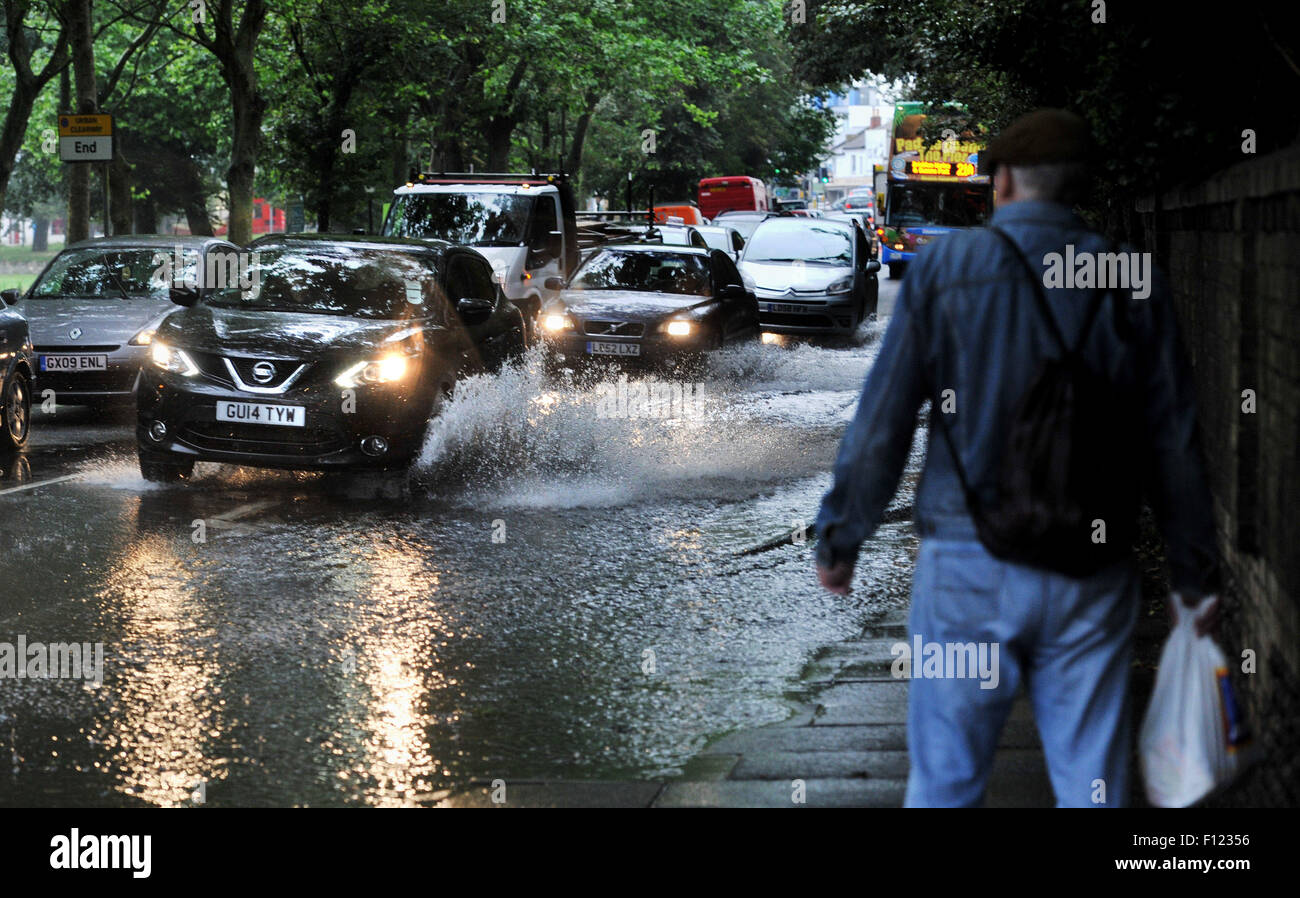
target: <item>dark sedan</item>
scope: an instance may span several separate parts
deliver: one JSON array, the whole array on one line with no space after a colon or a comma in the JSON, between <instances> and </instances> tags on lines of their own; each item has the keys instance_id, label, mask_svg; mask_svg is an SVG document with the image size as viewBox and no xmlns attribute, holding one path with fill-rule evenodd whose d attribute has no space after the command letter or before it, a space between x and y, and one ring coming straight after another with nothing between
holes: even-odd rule
<instances>
[{"instance_id":1,"label":"dark sedan","mask_svg":"<svg viewBox=\"0 0 1300 898\"><path fill-rule=\"evenodd\" d=\"M419 450L428 424L461 376L495 367L524 348L523 320L519 310L505 298L487 260L473 249L443 243L390 238L293 235L268 237L251 244L251 286L204 291L177 291L174 300L189 307L160 324L137 390L139 459L142 474L151 481L185 480L198 460L271 468L385 471L403 476Z\"/></svg>"},{"instance_id":2,"label":"dark sedan","mask_svg":"<svg viewBox=\"0 0 1300 898\"><path fill-rule=\"evenodd\" d=\"M25 445L29 432L32 389L35 370L34 355L27 322L19 311L9 307L18 301L18 290L4 290L0 302L0 453L18 451Z\"/></svg>"},{"instance_id":3,"label":"dark sedan","mask_svg":"<svg viewBox=\"0 0 1300 898\"><path fill-rule=\"evenodd\" d=\"M590 360L635 361L652 364L693 356L731 342L759 339L758 304L727 252L690 246L618 245L599 250L582 265L568 284L555 284L561 295L543 310L542 328L551 361L571 366Z\"/></svg>"}]
</instances>

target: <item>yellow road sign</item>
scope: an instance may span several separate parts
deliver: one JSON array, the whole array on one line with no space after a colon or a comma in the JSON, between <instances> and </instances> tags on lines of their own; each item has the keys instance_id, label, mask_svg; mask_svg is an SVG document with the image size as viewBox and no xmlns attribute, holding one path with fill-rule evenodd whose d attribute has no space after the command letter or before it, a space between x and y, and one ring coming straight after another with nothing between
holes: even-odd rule
<instances>
[{"instance_id":1,"label":"yellow road sign","mask_svg":"<svg viewBox=\"0 0 1300 898\"><path fill-rule=\"evenodd\" d=\"M60 154L61 162L84 162L111 161L113 157L112 116L108 114L62 114L58 116Z\"/></svg>"},{"instance_id":2,"label":"yellow road sign","mask_svg":"<svg viewBox=\"0 0 1300 898\"><path fill-rule=\"evenodd\" d=\"M64 114L59 116L59 137L107 137L112 135L112 114Z\"/></svg>"}]
</instances>

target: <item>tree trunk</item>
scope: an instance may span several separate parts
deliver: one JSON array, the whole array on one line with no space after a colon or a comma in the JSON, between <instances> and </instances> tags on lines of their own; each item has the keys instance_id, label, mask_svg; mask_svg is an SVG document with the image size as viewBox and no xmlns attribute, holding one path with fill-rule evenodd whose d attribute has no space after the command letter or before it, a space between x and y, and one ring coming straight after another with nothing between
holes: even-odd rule
<instances>
[{"instance_id":1,"label":"tree trunk","mask_svg":"<svg viewBox=\"0 0 1300 898\"><path fill-rule=\"evenodd\" d=\"M36 216L34 219L34 227L32 248L33 252L45 252L48 248L48 241L50 221L47 217Z\"/></svg>"},{"instance_id":2,"label":"tree trunk","mask_svg":"<svg viewBox=\"0 0 1300 898\"><path fill-rule=\"evenodd\" d=\"M0 128L0 209L4 208L7 186L13 171L17 154L22 146L27 126L35 100L35 94L30 92L20 83L16 88L3 124Z\"/></svg>"},{"instance_id":3,"label":"tree trunk","mask_svg":"<svg viewBox=\"0 0 1300 898\"><path fill-rule=\"evenodd\" d=\"M67 6L69 36L76 91L77 112L83 114L95 113L97 109L97 93L94 63L94 54L90 0L70 0ZM89 238L91 234L90 217L90 172L88 163L71 163L68 178L69 189L67 239L68 245Z\"/></svg>"},{"instance_id":4,"label":"tree trunk","mask_svg":"<svg viewBox=\"0 0 1300 898\"><path fill-rule=\"evenodd\" d=\"M571 177L577 178L580 173L585 142L595 108L600 98L590 93L585 96L586 104L583 112L576 123L566 165L567 171Z\"/></svg>"},{"instance_id":5,"label":"tree trunk","mask_svg":"<svg viewBox=\"0 0 1300 898\"><path fill-rule=\"evenodd\" d=\"M134 204L134 234L157 234L157 207L152 195L146 195Z\"/></svg>"},{"instance_id":6,"label":"tree trunk","mask_svg":"<svg viewBox=\"0 0 1300 898\"><path fill-rule=\"evenodd\" d=\"M191 195L187 200L184 209L189 229L193 236L214 236L214 230L206 208L205 199L201 193Z\"/></svg>"},{"instance_id":7,"label":"tree trunk","mask_svg":"<svg viewBox=\"0 0 1300 898\"><path fill-rule=\"evenodd\" d=\"M5 44L8 63L12 70L13 92L8 101L3 124L0 128L0 210L4 210L8 183L13 172L17 154L21 148L34 104L42 89L55 75L66 72L67 56L66 21L54 41L55 52L40 71L33 72L31 66L33 49L30 43L31 34L23 20L29 7L7 2L3 4Z\"/></svg>"},{"instance_id":8,"label":"tree trunk","mask_svg":"<svg viewBox=\"0 0 1300 898\"><path fill-rule=\"evenodd\" d=\"M131 194L132 166L126 161L119 148L110 167L110 215L113 235L132 233L133 217Z\"/></svg>"}]
</instances>

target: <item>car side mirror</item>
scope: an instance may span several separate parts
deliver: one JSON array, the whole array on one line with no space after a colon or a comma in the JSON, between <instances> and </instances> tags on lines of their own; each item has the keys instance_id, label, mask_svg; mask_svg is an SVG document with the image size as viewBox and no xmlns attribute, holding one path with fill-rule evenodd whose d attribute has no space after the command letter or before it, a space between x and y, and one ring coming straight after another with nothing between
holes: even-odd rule
<instances>
[{"instance_id":1,"label":"car side mirror","mask_svg":"<svg viewBox=\"0 0 1300 898\"><path fill-rule=\"evenodd\" d=\"M476 297L462 297L456 304L457 313L466 324L473 325L486 321L491 315L495 307L494 302Z\"/></svg>"},{"instance_id":2,"label":"car side mirror","mask_svg":"<svg viewBox=\"0 0 1300 898\"><path fill-rule=\"evenodd\" d=\"M173 303L186 308L190 308L194 306L198 303L200 296L200 292L196 287L183 285L171 287L169 291L169 297Z\"/></svg>"},{"instance_id":3,"label":"car side mirror","mask_svg":"<svg viewBox=\"0 0 1300 898\"><path fill-rule=\"evenodd\" d=\"M557 276L551 276L546 278L543 285L548 290L556 291L564 289L564 279Z\"/></svg>"},{"instance_id":4,"label":"car side mirror","mask_svg":"<svg viewBox=\"0 0 1300 898\"><path fill-rule=\"evenodd\" d=\"M745 299L747 295L747 291L743 285L733 284L729 284L723 286L718 295L718 299L735 300L741 300Z\"/></svg>"},{"instance_id":5,"label":"car side mirror","mask_svg":"<svg viewBox=\"0 0 1300 898\"><path fill-rule=\"evenodd\" d=\"M0 297L6 305L13 305L18 302L21 295L20 290L16 288L11 288L0 291Z\"/></svg>"},{"instance_id":6,"label":"car side mirror","mask_svg":"<svg viewBox=\"0 0 1300 898\"><path fill-rule=\"evenodd\" d=\"M871 273L879 271L881 267L881 263L875 259L869 259L865 266L865 272Z\"/></svg>"}]
</instances>

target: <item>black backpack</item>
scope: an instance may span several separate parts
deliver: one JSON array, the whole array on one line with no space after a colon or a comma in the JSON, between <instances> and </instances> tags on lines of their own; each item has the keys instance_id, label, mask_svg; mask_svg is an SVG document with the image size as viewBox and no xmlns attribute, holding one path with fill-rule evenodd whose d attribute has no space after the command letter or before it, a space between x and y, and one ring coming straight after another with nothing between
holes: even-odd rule
<instances>
[{"instance_id":1,"label":"black backpack","mask_svg":"<svg viewBox=\"0 0 1300 898\"><path fill-rule=\"evenodd\" d=\"M932 398L931 419L937 417L982 545L997 558L1078 577L1088 576L1126 556L1136 535L1140 484L1139 471L1145 439L1132 389L1121 389L1088 367L1080 353L1109 290L1097 289L1074 346L1068 345L1050 309L1041 277L1009 235L997 228L989 228L1009 245L1035 285L1035 302L1049 326L1061 355L1043 362L1015 407L1002 451L991 502L982 499L969 482L936 397Z\"/></svg>"}]
</instances>

